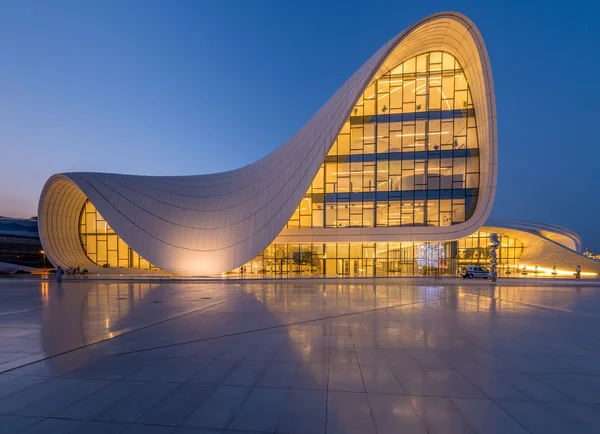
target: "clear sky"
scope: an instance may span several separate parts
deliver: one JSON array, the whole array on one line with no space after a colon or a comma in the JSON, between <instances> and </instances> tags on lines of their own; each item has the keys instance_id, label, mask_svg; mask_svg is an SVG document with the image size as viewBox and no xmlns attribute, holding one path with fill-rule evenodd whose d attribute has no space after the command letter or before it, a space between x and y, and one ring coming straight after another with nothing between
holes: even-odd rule
<instances>
[{"instance_id":1,"label":"clear sky","mask_svg":"<svg viewBox=\"0 0 600 434\"><path fill-rule=\"evenodd\" d=\"M490 55L496 91L499 133L499 171L498 188L492 217L521 219L562 225L582 234L586 246L600 252L600 197L600 139L600 37L598 32L600 9L598 1L412 1L199 1L1 1L0 11L0 215L28 217L36 214L40 190L50 174L68 171L96 171L160 175L198 174L234 169L250 163L272 151L298 130L365 60L390 38L424 16L444 10L456 10L469 16L481 30Z\"/></svg>"}]
</instances>

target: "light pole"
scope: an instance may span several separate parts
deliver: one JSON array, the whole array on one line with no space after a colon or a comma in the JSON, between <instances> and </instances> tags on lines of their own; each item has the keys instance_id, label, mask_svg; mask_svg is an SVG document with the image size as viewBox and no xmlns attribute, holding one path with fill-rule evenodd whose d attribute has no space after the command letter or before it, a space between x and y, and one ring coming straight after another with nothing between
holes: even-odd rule
<instances>
[{"instance_id":1,"label":"light pole","mask_svg":"<svg viewBox=\"0 0 600 434\"><path fill-rule=\"evenodd\" d=\"M44 266L43 268L45 272L46 270L46 255L44 250L42 250L39 252L43 254L43 258Z\"/></svg>"}]
</instances>

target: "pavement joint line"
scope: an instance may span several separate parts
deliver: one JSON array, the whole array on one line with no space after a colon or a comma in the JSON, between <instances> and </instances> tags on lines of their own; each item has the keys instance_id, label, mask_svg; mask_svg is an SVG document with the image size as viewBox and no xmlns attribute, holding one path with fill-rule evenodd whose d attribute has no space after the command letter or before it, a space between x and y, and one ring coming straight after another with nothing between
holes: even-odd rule
<instances>
[{"instance_id":1,"label":"pavement joint line","mask_svg":"<svg viewBox=\"0 0 600 434\"><path fill-rule=\"evenodd\" d=\"M523 305L545 309L567 313L596 318L600 318L600 316L591 313L585 312L581 312L573 310L537 304L522 301L507 299L509 298L498 297L494 295L490 295L481 293L477 293L460 288L460 290L466 294L477 296L481 296L502 301L510 302Z\"/></svg>"},{"instance_id":2,"label":"pavement joint line","mask_svg":"<svg viewBox=\"0 0 600 434\"><path fill-rule=\"evenodd\" d=\"M0 317L8 316L13 315L17 315L27 313L39 312L42 309L40 308L33 308L31 309L25 309L17 311L6 312L0 313Z\"/></svg>"},{"instance_id":3,"label":"pavement joint line","mask_svg":"<svg viewBox=\"0 0 600 434\"><path fill-rule=\"evenodd\" d=\"M289 323L265 327L220 335L197 339L181 342L156 346L152 347L139 349L112 354L111 356L118 356L131 354L165 348L218 339L270 330L289 326L298 325L331 319L354 315L378 311L400 307L413 305L435 301L450 299L455 297L455 295L451 295L446 297L441 297L411 302L364 310L352 312L348 312L340 314Z\"/></svg>"},{"instance_id":4,"label":"pavement joint line","mask_svg":"<svg viewBox=\"0 0 600 434\"><path fill-rule=\"evenodd\" d=\"M148 324L135 328L131 327L122 329L118 331L105 334L101 337L89 343L48 356L40 358L18 366L13 366L3 370L0 367L0 375L20 368L51 359L56 357L74 352L84 348L90 347L97 344L148 328L198 312L244 297L254 294L252 292L248 292L228 299L213 303L209 305L198 308L194 308L169 317L154 323ZM113 334L113 336L108 336L109 334Z\"/></svg>"}]
</instances>

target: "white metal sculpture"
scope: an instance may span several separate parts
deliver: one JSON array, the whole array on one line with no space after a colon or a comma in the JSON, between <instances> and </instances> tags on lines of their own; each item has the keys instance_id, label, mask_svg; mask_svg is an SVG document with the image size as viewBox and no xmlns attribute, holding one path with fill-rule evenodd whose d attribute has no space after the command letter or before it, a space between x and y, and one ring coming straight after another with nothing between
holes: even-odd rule
<instances>
[{"instance_id":1,"label":"white metal sculpture","mask_svg":"<svg viewBox=\"0 0 600 434\"><path fill-rule=\"evenodd\" d=\"M491 260L490 265L490 271L489 278L491 282L496 282L497 278L496 265L497 267L497 249L500 244L499 239L497 233L491 233L489 236L491 244L490 249L490 256Z\"/></svg>"}]
</instances>

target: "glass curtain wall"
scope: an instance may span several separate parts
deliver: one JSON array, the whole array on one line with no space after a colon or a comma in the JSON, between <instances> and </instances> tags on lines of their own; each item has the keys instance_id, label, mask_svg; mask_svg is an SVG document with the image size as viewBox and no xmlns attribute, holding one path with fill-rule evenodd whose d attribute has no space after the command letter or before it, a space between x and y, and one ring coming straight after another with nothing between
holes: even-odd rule
<instances>
[{"instance_id":1,"label":"glass curtain wall","mask_svg":"<svg viewBox=\"0 0 600 434\"><path fill-rule=\"evenodd\" d=\"M458 265L483 265L487 266L490 264L489 233L484 231L479 231L474 234L465 238L458 240ZM497 250L497 270L499 275L510 275L518 265L518 261L524 249L523 243L516 239L503 235L499 235L500 245Z\"/></svg>"},{"instance_id":2,"label":"glass curtain wall","mask_svg":"<svg viewBox=\"0 0 600 434\"><path fill-rule=\"evenodd\" d=\"M253 260L228 274L249 277L353 277L418 276L457 276L461 265L489 265L489 233L480 231L468 237L455 241L440 243L415 243L409 242L387 243L324 243L302 244L272 244ZM497 252L498 268L501 273L510 268L514 269L524 248L521 242L513 238L500 236L500 247Z\"/></svg>"},{"instance_id":3,"label":"glass curtain wall","mask_svg":"<svg viewBox=\"0 0 600 434\"><path fill-rule=\"evenodd\" d=\"M113 267L130 268L146 270L156 268L127 245L111 228L103 218L91 202L87 200L82 209L80 217L79 230L81 244L88 258L95 264L105 267Z\"/></svg>"},{"instance_id":4,"label":"glass curtain wall","mask_svg":"<svg viewBox=\"0 0 600 434\"><path fill-rule=\"evenodd\" d=\"M474 109L464 72L454 57L448 53L437 51L423 54L408 60L391 70L369 85L352 111L310 187L287 225L288 229L330 227L445 226L464 222L472 215L477 201L479 178L479 152Z\"/></svg>"}]
</instances>

